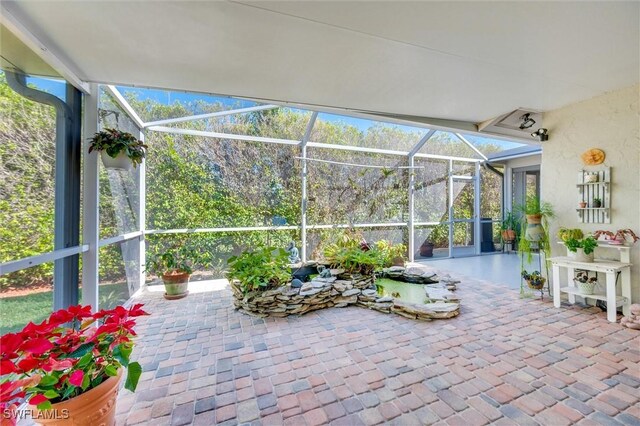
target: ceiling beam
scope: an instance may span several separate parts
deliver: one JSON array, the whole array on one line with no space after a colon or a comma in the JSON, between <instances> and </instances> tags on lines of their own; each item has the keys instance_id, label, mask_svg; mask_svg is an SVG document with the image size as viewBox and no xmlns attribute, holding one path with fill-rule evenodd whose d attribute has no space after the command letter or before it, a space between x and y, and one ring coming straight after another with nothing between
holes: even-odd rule
<instances>
[{"instance_id":1,"label":"ceiling beam","mask_svg":"<svg viewBox=\"0 0 640 426\"><path fill-rule=\"evenodd\" d=\"M436 130L432 129L427 132L423 137L412 149L409 153L410 157L416 154L432 136L435 134Z\"/></svg>"},{"instance_id":2,"label":"ceiling beam","mask_svg":"<svg viewBox=\"0 0 640 426\"><path fill-rule=\"evenodd\" d=\"M112 85L105 85L107 91L113 96L115 100L118 104L125 112L135 123L137 127L141 130L145 128L145 124L136 112L126 100L116 87Z\"/></svg>"},{"instance_id":3,"label":"ceiling beam","mask_svg":"<svg viewBox=\"0 0 640 426\"><path fill-rule=\"evenodd\" d=\"M144 123L145 127L158 126L163 126L169 124L199 120L230 115L247 113L252 112L280 108L278 105L261 105L257 106L238 109L221 111L215 112L169 119L155 121Z\"/></svg>"},{"instance_id":4,"label":"ceiling beam","mask_svg":"<svg viewBox=\"0 0 640 426\"><path fill-rule=\"evenodd\" d=\"M475 152L479 155L486 161L489 159L470 142L459 133L453 133L456 137L467 145Z\"/></svg>"},{"instance_id":5,"label":"ceiling beam","mask_svg":"<svg viewBox=\"0 0 640 426\"><path fill-rule=\"evenodd\" d=\"M58 73L63 78L72 85L85 94L90 94L90 87L88 83L80 79L70 66L62 60L44 43L39 39L10 12L7 8L7 2L0 2L0 22L12 33L46 63Z\"/></svg>"}]
</instances>

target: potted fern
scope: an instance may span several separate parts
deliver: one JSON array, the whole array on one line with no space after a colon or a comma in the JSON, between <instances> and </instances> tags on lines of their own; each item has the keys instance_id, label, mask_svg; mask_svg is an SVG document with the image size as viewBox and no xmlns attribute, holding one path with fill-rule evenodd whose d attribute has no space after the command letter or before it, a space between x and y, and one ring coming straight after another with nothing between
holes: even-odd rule
<instances>
[{"instance_id":1,"label":"potted fern","mask_svg":"<svg viewBox=\"0 0 640 426\"><path fill-rule=\"evenodd\" d=\"M136 167L137 164L141 164L145 156L146 145L131 134L111 128L107 128L95 134L91 140L88 152L90 153L94 151L100 152L101 158L104 166L108 169L130 170L132 166Z\"/></svg>"}]
</instances>

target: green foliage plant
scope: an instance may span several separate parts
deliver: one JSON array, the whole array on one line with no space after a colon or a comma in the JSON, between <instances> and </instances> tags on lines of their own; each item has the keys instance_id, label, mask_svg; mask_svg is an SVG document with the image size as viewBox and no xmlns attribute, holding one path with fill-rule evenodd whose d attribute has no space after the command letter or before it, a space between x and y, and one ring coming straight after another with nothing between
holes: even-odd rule
<instances>
[{"instance_id":1,"label":"green foliage plant","mask_svg":"<svg viewBox=\"0 0 640 426\"><path fill-rule=\"evenodd\" d=\"M145 156L145 150L147 146L130 133L111 128L107 128L96 133L91 140L88 152L90 153L94 151L102 152L103 151L112 158L116 158L123 151L133 163L134 167L141 163Z\"/></svg>"},{"instance_id":2,"label":"green foliage plant","mask_svg":"<svg viewBox=\"0 0 640 426\"><path fill-rule=\"evenodd\" d=\"M246 294L251 291L262 291L281 286L291 280L291 273L289 267L288 253L283 248L266 247L262 247L252 251L246 251L239 255L229 258L227 276L228 280L239 280L243 293Z\"/></svg>"},{"instance_id":3,"label":"green foliage plant","mask_svg":"<svg viewBox=\"0 0 640 426\"><path fill-rule=\"evenodd\" d=\"M332 251L330 255L325 251L325 256L333 268L337 268L344 269L347 273L369 275L373 274L375 270L380 269L384 266L380 254L377 249L364 250L360 247L343 247Z\"/></svg>"},{"instance_id":4,"label":"green foliage plant","mask_svg":"<svg viewBox=\"0 0 640 426\"><path fill-rule=\"evenodd\" d=\"M538 197L534 196L528 196L524 204L522 204L515 206L514 210L519 213L526 215L540 215L544 218L550 219L555 217L555 213L551 204L547 202L542 202Z\"/></svg>"},{"instance_id":5,"label":"green foliage plant","mask_svg":"<svg viewBox=\"0 0 640 426\"><path fill-rule=\"evenodd\" d=\"M572 252L576 252L578 248L582 248L585 254L588 255L594 252L595 249L598 245L597 240L593 236L589 236L583 239L570 238L564 242L568 250Z\"/></svg>"},{"instance_id":6,"label":"green foliage plant","mask_svg":"<svg viewBox=\"0 0 640 426\"><path fill-rule=\"evenodd\" d=\"M561 241L565 242L571 239L579 240L585 237L581 229L575 228L573 229L561 227L557 232L557 236Z\"/></svg>"},{"instance_id":7,"label":"green foliage plant","mask_svg":"<svg viewBox=\"0 0 640 426\"><path fill-rule=\"evenodd\" d=\"M518 223L518 222L515 216L512 211L507 211L506 215L501 225L501 230L516 230Z\"/></svg>"},{"instance_id":8,"label":"green foliage plant","mask_svg":"<svg viewBox=\"0 0 640 426\"><path fill-rule=\"evenodd\" d=\"M374 248L377 253L379 257L379 263L384 267L389 267L393 265L394 259L399 258L406 260L407 249L405 245L400 243L398 244L394 244L389 241L385 240L379 240L374 244Z\"/></svg>"},{"instance_id":9,"label":"green foliage plant","mask_svg":"<svg viewBox=\"0 0 640 426\"><path fill-rule=\"evenodd\" d=\"M189 247L182 246L155 252L147 255L146 266L146 271L159 276L167 274L174 274L185 273L191 275L196 267L206 265L206 256L201 254L198 250Z\"/></svg>"}]
</instances>

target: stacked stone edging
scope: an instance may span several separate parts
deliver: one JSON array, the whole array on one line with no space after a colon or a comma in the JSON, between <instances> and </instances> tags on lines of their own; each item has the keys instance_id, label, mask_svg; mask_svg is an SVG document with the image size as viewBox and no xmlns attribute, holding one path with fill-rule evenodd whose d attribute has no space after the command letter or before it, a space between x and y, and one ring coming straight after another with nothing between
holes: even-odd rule
<instances>
[{"instance_id":1,"label":"stacked stone edging","mask_svg":"<svg viewBox=\"0 0 640 426\"><path fill-rule=\"evenodd\" d=\"M264 291L256 291L243 294L240 286L240 282L236 280L231 281L231 288L233 292L235 308L246 314L261 317L285 317L291 315L301 315L315 310L333 307L339 308L354 305L364 307L385 313L394 313L407 318L422 320L449 318L459 315L459 303L452 303L442 302L426 304L409 303L390 297L380 297L375 288L375 277L342 273L336 277L328 278L316 278L310 283L305 283L302 288L294 288L286 286Z\"/></svg>"}]
</instances>

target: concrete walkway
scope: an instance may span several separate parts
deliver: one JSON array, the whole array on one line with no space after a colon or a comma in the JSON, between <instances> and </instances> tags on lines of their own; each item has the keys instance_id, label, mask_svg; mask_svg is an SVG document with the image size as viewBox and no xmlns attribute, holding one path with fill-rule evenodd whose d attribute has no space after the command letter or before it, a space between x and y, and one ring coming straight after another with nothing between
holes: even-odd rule
<instances>
[{"instance_id":1,"label":"concrete walkway","mask_svg":"<svg viewBox=\"0 0 640 426\"><path fill-rule=\"evenodd\" d=\"M144 372L136 394L123 390L118 399L118 424L168 424L357 425L389 424L407 425L432 424L469 425L496 424L587 425L640 425L640 333L606 321L605 314L594 308L568 307L555 309L550 300L519 299L517 292L489 281L464 279L457 291L462 299L461 315L453 319L421 322L355 307L317 311L301 317L259 319L241 314L232 309L231 295L223 280L194 283L190 296L179 301L165 301L160 292L147 292L139 297L151 314L140 321L138 342L133 356L143 363Z\"/></svg>"}]
</instances>

